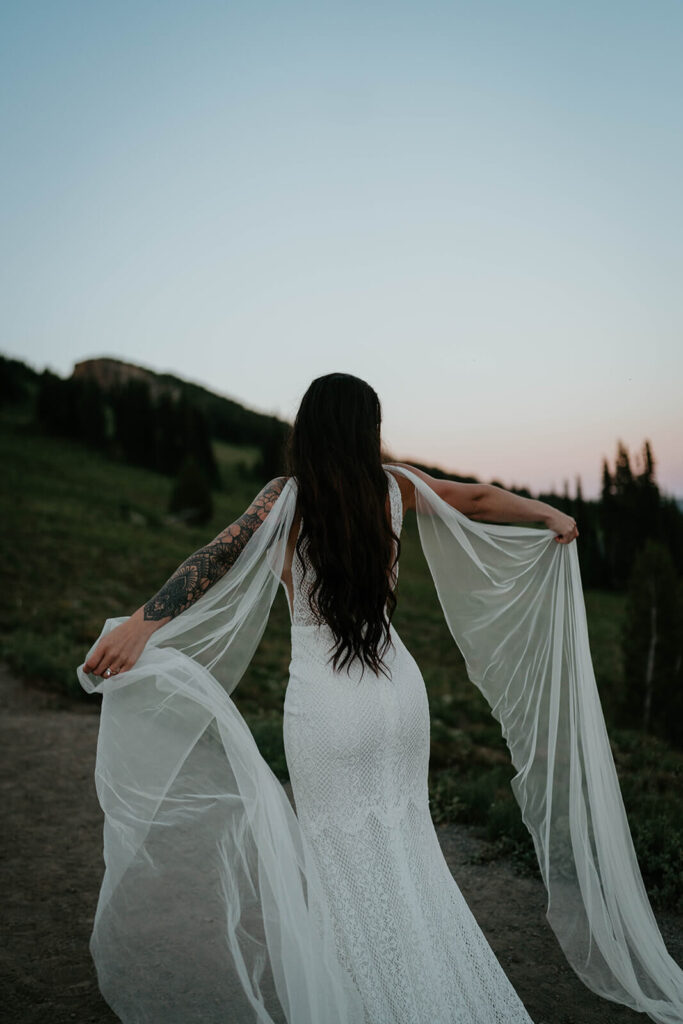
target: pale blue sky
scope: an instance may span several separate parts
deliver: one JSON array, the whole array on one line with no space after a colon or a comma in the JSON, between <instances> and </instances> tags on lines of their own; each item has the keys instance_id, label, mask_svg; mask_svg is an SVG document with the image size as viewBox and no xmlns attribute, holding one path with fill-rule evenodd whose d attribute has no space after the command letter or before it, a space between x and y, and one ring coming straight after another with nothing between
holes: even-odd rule
<instances>
[{"instance_id":1,"label":"pale blue sky","mask_svg":"<svg viewBox=\"0 0 683 1024\"><path fill-rule=\"evenodd\" d=\"M309 380L321 373L339 369L368 378L383 398L386 439L397 455L537 490L581 476L587 497L598 491L601 456L613 459L618 437L634 451L651 439L663 490L683 496L683 60L682 0L564 0L480 0L468 2L221 3L136 0L24 2L2 4L2 234L4 249L1 351L68 375L75 361L95 355L115 356L185 376L265 410L291 417Z\"/></svg>"}]
</instances>

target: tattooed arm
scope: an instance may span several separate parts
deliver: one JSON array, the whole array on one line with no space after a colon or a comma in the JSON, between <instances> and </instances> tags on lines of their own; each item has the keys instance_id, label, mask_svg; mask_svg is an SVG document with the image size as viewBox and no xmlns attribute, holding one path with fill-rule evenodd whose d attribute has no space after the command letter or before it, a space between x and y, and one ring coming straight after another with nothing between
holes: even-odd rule
<instances>
[{"instance_id":1,"label":"tattooed arm","mask_svg":"<svg viewBox=\"0 0 683 1024\"><path fill-rule=\"evenodd\" d=\"M266 518L283 488L286 478L280 476L267 484L240 518L222 531L208 544L196 551L183 562L159 591L142 607L143 619L160 625L179 614L195 601L232 566L250 538Z\"/></svg>"},{"instance_id":2,"label":"tattooed arm","mask_svg":"<svg viewBox=\"0 0 683 1024\"><path fill-rule=\"evenodd\" d=\"M108 667L112 675L130 668L137 660L152 632L182 612L207 591L232 566L252 535L264 521L278 498L286 481L284 476L269 481L241 517L218 534L212 541L189 556L151 599L139 608L124 622L107 634L83 666L85 672L101 676Z\"/></svg>"}]
</instances>

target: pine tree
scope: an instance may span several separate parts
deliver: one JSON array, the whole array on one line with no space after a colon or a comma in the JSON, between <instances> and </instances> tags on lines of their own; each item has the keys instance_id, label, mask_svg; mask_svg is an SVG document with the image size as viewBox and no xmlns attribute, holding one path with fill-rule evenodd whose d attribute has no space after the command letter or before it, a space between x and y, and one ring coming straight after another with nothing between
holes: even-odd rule
<instances>
[{"instance_id":1,"label":"pine tree","mask_svg":"<svg viewBox=\"0 0 683 1024\"><path fill-rule=\"evenodd\" d=\"M622 441L618 441L614 473L610 474L607 461L603 458L602 491L598 517L599 525L599 549L602 562L601 585L611 589L622 589L627 585L634 559L648 539L661 540L670 550L674 558L674 564L680 572L681 566L676 543L681 542L680 556L683 560L683 516L669 513L654 478L655 462L650 443L646 440L637 461L636 472L632 471L629 453Z\"/></svg>"},{"instance_id":2,"label":"pine tree","mask_svg":"<svg viewBox=\"0 0 683 1024\"><path fill-rule=\"evenodd\" d=\"M165 474L177 475L182 462L185 449L180 418L177 412L177 402L170 393L165 391L159 395L156 404L154 448L155 452L154 459L155 466L158 471Z\"/></svg>"},{"instance_id":3,"label":"pine tree","mask_svg":"<svg viewBox=\"0 0 683 1024\"><path fill-rule=\"evenodd\" d=\"M639 471L636 478L637 492L637 523L639 538L639 546L649 537L658 540L662 540L661 499L659 489L655 481L655 462L649 441L645 440L641 451Z\"/></svg>"},{"instance_id":4,"label":"pine tree","mask_svg":"<svg viewBox=\"0 0 683 1024\"><path fill-rule=\"evenodd\" d=\"M77 437L89 446L100 450L106 446L110 425L108 405L105 393L94 380L73 380L69 379L63 383L71 386L74 406L73 413Z\"/></svg>"},{"instance_id":5,"label":"pine tree","mask_svg":"<svg viewBox=\"0 0 683 1024\"><path fill-rule=\"evenodd\" d=\"M115 438L118 449L123 460L134 465L155 469L155 458L156 450L154 422L154 410L149 385L145 380L129 379L112 391L112 402L115 413L116 431Z\"/></svg>"},{"instance_id":6,"label":"pine tree","mask_svg":"<svg viewBox=\"0 0 683 1024\"><path fill-rule=\"evenodd\" d=\"M584 500L583 496L582 487L581 476L577 474L575 481L575 501L578 507L582 507Z\"/></svg>"},{"instance_id":7,"label":"pine tree","mask_svg":"<svg viewBox=\"0 0 683 1024\"><path fill-rule=\"evenodd\" d=\"M676 619L673 661L673 672L671 680L671 684L674 696L672 702L672 714L667 720L669 740L683 750L683 578L679 577L676 595L676 608L675 615Z\"/></svg>"},{"instance_id":8,"label":"pine tree","mask_svg":"<svg viewBox=\"0 0 683 1024\"><path fill-rule=\"evenodd\" d=\"M177 412L181 425L184 449L183 456L191 455L201 469L207 481L214 485L219 482L220 476L209 434L206 418L200 409L194 405L183 396L180 400Z\"/></svg>"},{"instance_id":9,"label":"pine tree","mask_svg":"<svg viewBox=\"0 0 683 1024\"><path fill-rule=\"evenodd\" d=\"M282 474L285 470L285 451L286 439L289 429L286 424L273 420L260 446L261 452L261 458L255 469L255 475L264 482Z\"/></svg>"},{"instance_id":10,"label":"pine tree","mask_svg":"<svg viewBox=\"0 0 683 1024\"><path fill-rule=\"evenodd\" d=\"M0 354L0 405L24 406L30 409L34 401L39 382L39 373L22 361Z\"/></svg>"},{"instance_id":11,"label":"pine tree","mask_svg":"<svg viewBox=\"0 0 683 1024\"><path fill-rule=\"evenodd\" d=\"M582 581L585 587L598 587L604 585L603 579L604 573L604 559L599 546L600 538L600 532L597 522L599 507L597 503L584 501L581 479L577 474L576 479L576 492L572 504L572 514L576 520L579 531L578 551Z\"/></svg>"},{"instance_id":12,"label":"pine tree","mask_svg":"<svg viewBox=\"0 0 683 1024\"><path fill-rule=\"evenodd\" d=\"M624 687L619 709L623 724L671 739L679 726L682 708L680 666L680 585L667 547L649 538L635 559L629 581L622 639L624 662Z\"/></svg>"},{"instance_id":13,"label":"pine tree","mask_svg":"<svg viewBox=\"0 0 683 1024\"><path fill-rule=\"evenodd\" d=\"M190 525L203 525L211 520L213 513L213 501L211 491L205 476L195 457L187 454L184 458L169 497L168 511L177 516Z\"/></svg>"},{"instance_id":14,"label":"pine tree","mask_svg":"<svg viewBox=\"0 0 683 1024\"><path fill-rule=\"evenodd\" d=\"M601 570L599 574L599 586L607 588L613 588L615 575L614 568L618 513L616 502L614 484L606 458L603 457L602 469L601 497L598 511L597 538L597 544L601 562Z\"/></svg>"}]
</instances>

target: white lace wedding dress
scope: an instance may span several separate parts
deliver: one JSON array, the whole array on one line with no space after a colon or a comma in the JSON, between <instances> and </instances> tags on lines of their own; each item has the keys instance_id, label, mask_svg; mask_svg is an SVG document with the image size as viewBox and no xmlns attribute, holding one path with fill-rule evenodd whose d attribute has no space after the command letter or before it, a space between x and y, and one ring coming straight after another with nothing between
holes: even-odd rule
<instances>
[{"instance_id":1,"label":"white lace wedding dress","mask_svg":"<svg viewBox=\"0 0 683 1024\"><path fill-rule=\"evenodd\" d=\"M310 575L292 565L292 657L284 709L285 747L298 814L262 756L253 735L231 697L261 640L285 568L297 505L297 483L292 478L231 569L186 610L156 630L133 668L104 680L76 669L85 692L102 694L95 781L104 816L103 851L105 867L90 943L101 992L124 1024L237 1024L531 1024L527 1014L462 896L442 856L429 811L427 784L430 715L420 670L394 631L386 660L390 676L332 671L327 664L331 635L311 621L307 597ZM464 659L469 679L482 692L501 728L517 772L510 784L534 843L548 898L547 920L574 971L593 992L643 1012L659 1024L679 1024L683 1018L683 973L666 949L643 884L622 800L593 670L576 544L557 545L553 530L475 522L445 503L408 467L390 466L389 493L394 530L401 530L402 507L396 472L415 486L418 533L446 621ZM94 648L125 617L107 619Z\"/></svg>"},{"instance_id":2,"label":"white lace wedding dress","mask_svg":"<svg viewBox=\"0 0 683 1024\"><path fill-rule=\"evenodd\" d=\"M384 659L391 678L355 667L337 672L327 665L332 634L328 627L316 625L308 601L311 576L293 556L292 657L284 707L284 743L298 819L315 858L332 917L339 956L361 994L368 1024L530 1024L531 1020L469 908L444 859L431 818L428 801L429 711L424 681L416 663L392 626L392 647ZM395 477L388 472L393 529L398 536L402 522L401 492Z\"/></svg>"}]
</instances>

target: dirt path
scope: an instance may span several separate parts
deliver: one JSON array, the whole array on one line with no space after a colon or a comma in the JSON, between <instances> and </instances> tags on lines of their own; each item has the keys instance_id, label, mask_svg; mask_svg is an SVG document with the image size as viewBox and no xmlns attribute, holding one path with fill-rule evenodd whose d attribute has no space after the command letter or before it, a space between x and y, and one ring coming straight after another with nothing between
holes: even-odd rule
<instances>
[{"instance_id":1,"label":"dirt path","mask_svg":"<svg viewBox=\"0 0 683 1024\"><path fill-rule=\"evenodd\" d=\"M3 804L5 815L1 846L5 937L0 956L0 1014L5 1021L32 1024L114 1024L117 1020L100 996L88 950L88 941L102 873L101 838L102 819L92 780L99 718L95 706L68 704L53 695L24 688L0 668L0 696ZM468 829L450 826L438 830L444 854L471 908L535 1024L644 1024L647 1018L595 996L572 973L545 919L545 891L539 879L518 877L507 862L471 863L486 846ZM671 954L680 964L683 952L683 918L658 914L658 921Z\"/></svg>"}]
</instances>

